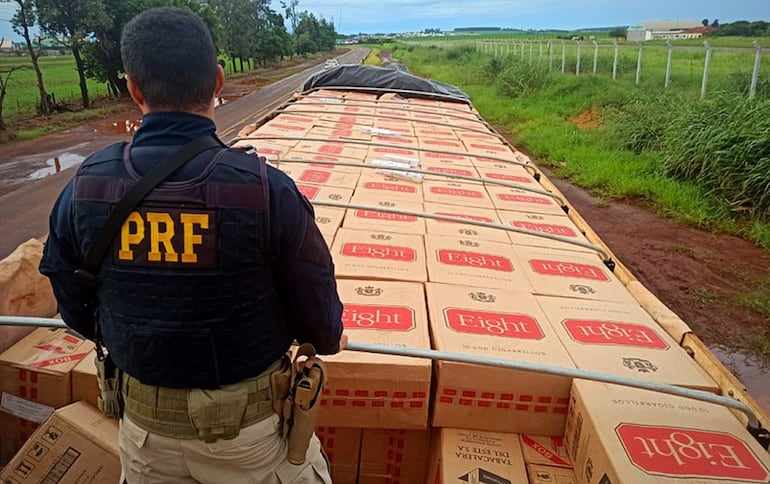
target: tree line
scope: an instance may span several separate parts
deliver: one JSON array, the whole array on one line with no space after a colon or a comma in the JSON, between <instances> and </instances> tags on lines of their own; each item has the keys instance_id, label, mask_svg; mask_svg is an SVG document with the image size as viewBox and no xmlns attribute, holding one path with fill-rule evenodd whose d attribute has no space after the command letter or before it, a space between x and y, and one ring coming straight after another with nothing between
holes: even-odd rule
<instances>
[{"instance_id":1,"label":"tree line","mask_svg":"<svg viewBox=\"0 0 770 484\"><path fill-rule=\"evenodd\" d=\"M185 8L200 16L208 26L220 52L237 62L242 72L244 62L252 60L263 65L289 56L313 53L334 48L337 36L332 22L306 11L300 11L298 0L281 1L282 12L272 9L269 0L119 0L0 0L17 5L18 9L11 21L14 31L23 37L36 77L40 96L39 113L48 114L54 110L53 100L46 91L43 74L39 65L39 46L33 42L33 32L36 26L41 35L61 45L72 53L77 69L83 108L89 108L90 102L86 79L92 78L107 84L109 92L116 97L128 96L120 52L120 35L125 24L138 13L154 7L169 6ZM2 106L0 102L0 129L2 129ZM291 33L287 30L284 19L290 23Z\"/></svg>"}]
</instances>

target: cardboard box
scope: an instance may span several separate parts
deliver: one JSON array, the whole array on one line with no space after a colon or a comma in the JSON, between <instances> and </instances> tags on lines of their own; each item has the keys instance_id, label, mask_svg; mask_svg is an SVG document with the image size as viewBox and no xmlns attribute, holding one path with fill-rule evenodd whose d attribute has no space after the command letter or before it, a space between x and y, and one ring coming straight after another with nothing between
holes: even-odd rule
<instances>
[{"instance_id":1,"label":"cardboard box","mask_svg":"<svg viewBox=\"0 0 770 484\"><path fill-rule=\"evenodd\" d=\"M411 119L415 122L419 122L439 124L446 124L449 122L445 116L439 113L433 112L424 112L426 111L421 109L419 110L411 110L410 115Z\"/></svg>"},{"instance_id":2,"label":"cardboard box","mask_svg":"<svg viewBox=\"0 0 770 484\"><path fill-rule=\"evenodd\" d=\"M519 159L518 152L514 153L513 159L496 157L490 157L475 155L468 156L474 166L480 169L488 169L502 171L516 170L525 169L523 165L524 161Z\"/></svg>"},{"instance_id":3,"label":"cardboard box","mask_svg":"<svg viewBox=\"0 0 770 484\"><path fill-rule=\"evenodd\" d=\"M630 303L636 303L634 298L612 272L606 267L598 256L571 251L563 251L555 249L536 249L517 245L514 249L534 290L533 294Z\"/></svg>"},{"instance_id":4,"label":"cardboard box","mask_svg":"<svg viewBox=\"0 0 770 484\"><path fill-rule=\"evenodd\" d=\"M531 213L559 215L566 215L556 198L528 191L496 185L487 184L487 189L495 208L499 210L510 210Z\"/></svg>"},{"instance_id":5,"label":"cardboard box","mask_svg":"<svg viewBox=\"0 0 770 484\"><path fill-rule=\"evenodd\" d=\"M410 136L386 136L376 135L372 137L372 142L386 145L386 147L390 147L414 149L418 148L417 138Z\"/></svg>"},{"instance_id":6,"label":"cardboard box","mask_svg":"<svg viewBox=\"0 0 770 484\"><path fill-rule=\"evenodd\" d=\"M426 163L431 163L435 164L448 165L473 166L470 158L464 154L458 153L442 153L427 151L422 151L419 156L422 161Z\"/></svg>"},{"instance_id":7,"label":"cardboard box","mask_svg":"<svg viewBox=\"0 0 770 484\"><path fill-rule=\"evenodd\" d=\"M367 150L366 145L358 144L354 140L344 141L335 141L331 140L323 142L315 141L308 141L300 140L292 147L297 151L333 156L358 160L362 160L366 154Z\"/></svg>"},{"instance_id":8,"label":"cardboard box","mask_svg":"<svg viewBox=\"0 0 770 484\"><path fill-rule=\"evenodd\" d=\"M433 126L428 123L415 123L415 134L420 138L427 137L437 139L447 139L454 140L458 139L454 130L448 127L438 126Z\"/></svg>"},{"instance_id":9,"label":"cardboard box","mask_svg":"<svg viewBox=\"0 0 770 484\"><path fill-rule=\"evenodd\" d=\"M97 381L97 372L95 362L96 352L93 350L75 366L72 371L72 402L84 401L97 408L97 402L100 392Z\"/></svg>"},{"instance_id":10,"label":"cardboard box","mask_svg":"<svg viewBox=\"0 0 770 484\"><path fill-rule=\"evenodd\" d=\"M522 292L428 283L426 287L431 333L435 349L466 354L575 368L570 358L532 296ZM563 434L569 396L570 377L540 374L504 368L439 361L437 367L433 422L434 426L532 433L555 436Z\"/></svg>"},{"instance_id":11,"label":"cardboard box","mask_svg":"<svg viewBox=\"0 0 770 484\"><path fill-rule=\"evenodd\" d=\"M281 113L277 118L280 122L286 124L290 123L292 124L301 125L308 129L316 123L316 116L310 115L301 114Z\"/></svg>"},{"instance_id":12,"label":"cardboard box","mask_svg":"<svg viewBox=\"0 0 770 484\"><path fill-rule=\"evenodd\" d=\"M315 221L318 227L325 239L332 240L338 229L341 225L345 214L345 209L321 206L314 206L315 217Z\"/></svg>"},{"instance_id":13,"label":"cardboard box","mask_svg":"<svg viewBox=\"0 0 770 484\"><path fill-rule=\"evenodd\" d=\"M531 293L532 290L513 248L508 244L478 239L470 239L429 234L425 238L427 259L428 281L451 284L461 283L478 287L506 289Z\"/></svg>"},{"instance_id":14,"label":"cardboard box","mask_svg":"<svg viewBox=\"0 0 770 484\"><path fill-rule=\"evenodd\" d=\"M278 164L278 168L289 176L298 183L335 187L354 189L357 183L359 174L340 171L335 171L322 167L310 166L304 163L292 163L282 162Z\"/></svg>"},{"instance_id":15,"label":"cardboard box","mask_svg":"<svg viewBox=\"0 0 770 484\"><path fill-rule=\"evenodd\" d=\"M297 123L292 121L286 120L281 116L279 116L268 122L259 128L258 128L257 132L262 133L282 133L283 136L292 137L301 137L306 135L310 130L313 124L303 123Z\"/></svg>"},{"instance_id":16,"label":"cardboard box","mask_svg":"<svg viewBox=\"0 0 770 484\"><path fill-rule=\"evenodd\" d=\"M332 128L320 126L314 126L307 134L308 137L316 138L339 139L344 139L370 141L371 139L371 134L363 130L355 128L354 129L352 124L349 128L341 127Z\"/></svg>"},{"instance_id":17,"label":"cardboard box","mask_svg":"<svg viewBox=\"0 0 770 484\"><path fill-rule=\"evenodd\" d=\"M477 184L448 181L425 181L423 184L423 200L426 202L463 206L477 208L494 209L493 203L484 187Z\"/></svg>"},{"instance_id":18,"label":"cardboard box","mask_svg":"<svg viewBox=\"0 0 770 484\"><path fill-rule=\"evenodd\" d=\"M742 423L725 407L676 396L602 383L575 380L572 390L570 409L565 436L568 451L573 460L576 477L580 484L607 482L615 484L650 482L661 483L703 483L707 482L766 483L770 480L770 456L747 431Z\"/></svg>"},{"instance_id":19,"label":"cardboard box","mask_svg":"<svg viewBox=\"0 0 770 484\"><path fill-rule=\"evenodd\" d=\"M400 109L396 104L390 103L383 103L376 109L376 116L383 116L400 118L405 120L409 120L410 114L408 110L404 109ZM406 106L408 109L408 104Z\"/></svg>"},{"instance_id":20,"label":"cardboard box","mask_svg":"<svg viewBox=\"0 0 770 484\"><path fill-rule=\"evenodd\" d=\"M85 403L78 402L58 410L40 426L10 463L0 473L0 480L5 483L21 484L28 483L52 483L67 484L119 482L121 471L118 449L118 421L107 419L102 413Z\"/></svg>"},{"instance_id":21,"label":"cardboard box","mask_svg":"<svg viewBox=\"0 0 770 484\"><path fill-rule=\"evenodd\" d=\"M324 112L318 119L324 121L328 121L336 123L343 123L364 126L373 126L374 118L370 116L365 116L346 114L328 112Z\"/></svg>"},{"instance_id":22,"label":"cardboard box","mask_svg":"<svg viewBox=\"0 0 770 484\"><path fill-rule=\"evenodd\" d=\"M422 185L414 182L373 173L362 173L355 191L357 197L364 196L370 200L397 201L406 202L416 204L422 204Z\"/></svg>"},{"instance_id":23,"label":"cardboard box","mask_svg":"<svg viewBox=\"0 0 770 484\"><path fill-rule=\"evenodd\" d=\"M577 484L577 480L575 476L574 471L570 468L565 468L542 465L533 465L527 464L527 468L529 480L529 484Z\"/></svg>"},{"instance_id":24,"label":"cardboard box","mask_svg":"<svg viewBox=\"0 0 770 484\"><path fill-rule=\"evenodd\" d=\"M496 163L492 166L476 166L480 177L493 181L517 184L524 186L535 188L540 188L539 184L531 174L522 166L510 164L503 168L498 168ZM488 185L493 187L493 182Z\"/></svg>"},{"instance_id":25,"label":"cardboard box","mask_svg":"<svg viewBox=\"0 0 770 484\"><path fill-rule=\"evenodd\" d=\"M527 474L517 436L513 434L443 428L436 432L432 445L429 483L446 484L521 484L527 482Z\"/></svg>"},{"instance_id":26,"label":"cardboard box","mask_svg":"<svg viewBox=\"0 0 770 484\"><path fill-rule=\"evenodd\" d=\"M430 444L430 430L378 429L364 429L363 431L359 477L359 482L364 483L403 484L424 482L428 461L428 456Z\"/></svg>"},{"instance_id":27,"label":"cardboard box","mask_svg":"<svg viewBox=\"0 0 770 484\"><path fill-rule=\"evenodd\" d=\"M425 233L425 223L423 218L411 215L406 215L351 208L346 211L343 227L351 229L421 235ZM373 200L364 195L358 197L354 196L352 202L387 209L395 209L422 212L423 208L422 203L412 203L396 201L383 201Z\"/></svg>"},{"instance_id":28,"label":"cardboard box","mask_svg":"<svg viewBox=\"0 0 770 484\"><path fill-rule=\"evenodd\" d=\"M71 383L71 370L94 349L92 343L82 339L70 330L39 328L32 332L0 355L0 464L5 463L16 452L35 429L42 422L55 410L72 402Z\"/></svg>"},{"instance_id":29,"label":"cardboard box","mask_svg":"<svg viewBox=\"0 0 770 484\"><path fill-rule=\"evenodd\" d=\"M329 377L322 399L318 425L375 428L424 429L427 425L431 378L431 360L379 354L344 351L338 354L324 357ZM339 279L337 283L340 297L344 305L342 320L351 341L429 349L430 344L423 286L415 283Z\"/></svg>"},{"instance_id":30,"label":"cardboard box","mask_svg":"<svg viewBox=\"0 0 770 484\"><path fill-rule=\"evenodd\" d=\"M579 368L645 380L665 383L718 393L718 386L692 358L637 304L625 304L569 298L537 296L537 301L571 357Z\"/></svg>"},{"instance_id":31,"label":"cardboard box","mask_svg":"<svg viewBox=\"0 0 770 484\"><path fill-rule=\"evenodd\" d=\"M317 427L315 432L320 441L330 463L332 481L336 484L357 484L358 480L359 460L361 449L362 429L358 428L330 427Z\"/></svg>"},{"instance_id":32,"label":"cardboard box","mask_svg":"<svg viewBox=\"0 0 770 484\"><path fill-rule=\"evenodd\" d=\"M387 232L377 232L339 228L331 251L334 262L336 275L341 278L365 278L421 282L426 282L427 276L424 242L422 236Z\"/></svg>"},{"instance_id":33,"label":"cardboard box","mask_svg":"<svg viewBox=\"0 0 770 484\"><path fill-rule=\"evenodd\" d=\"M385 159L386 155L391 155L404 157L415 158L419 159L420 155L418 150L406 147L398 146L370 146L367 153L366 158L367 160L372 159Z\"/></svg>"},{"instance_id":34,"label":"cardboard box","mask_svg":"<svg viewBox=\"0 0 770 484\"><path fill-rule=\"evenodd\" d=\"M456 175L470 177L478 177L479 175L474 167L466 166L457 166L447 165L437 162L432 161L421 163L420 169L437 174L435 175L425 175L425 180L442 181L456 181L466 183L478 184L482 182L471 181L457 178L452 178L451 175Z\"/></svg>"},{"instance_id":35,"label":"cardboard box","mask_svg":"<svg viewBox=\"0 0 770 484\"><path fill-rule=\"evenodd\" d=\"M507 146L498 142L490 142L466 139L463 142L468 152L478 155L485 156L494 156L509 159L514 159L513 151Z\"/></svg>"},{"instance_id":36,"label":"cardboard box","mask_svg":"<svg viewBox=\"0 0 770 484\"><path fill-rule=\"evenodd\" d=\"M499 210L498 214L503 224L508 225L521 229L564 237L571 240L589 243L583 234L566 215L552 215ZM519 246L526 246L542 248L550 248L595 254L595 250L544 237L509 231L508 236L513 244Z\"/></svg>"},{"instance_id":37,"label":"cardboard box","mask_svg":"<svg viewBox=\"0 0 770 484\"><path fill-rule=\"evenodd\" d=\"M546 466L552 466L564 468L572 468L572 463L567 453L565 444L562 436L546 436L526 434L520 434L520 438L524 459L527 464L536 464Z\"/></svg>"},{"instance_id":38,"label":"cardboard box","mask_svg":"<svg viewBox=\"0 0 770 484\"><path fill-rule=\"evenodd\" d=\"M458 140L431 138L419 138L419 147L424 150L432 150L454 152L464 152L464 146L462 142Z\"/></svg>"},{"instance_id":39,"label":"cardboard box","mask_svg":"<svg viewBox=\"0 0 770 484\"><path fill-rule=\"evenodd\" d=\"M329 164L333 162L361 163L361 160L346 158L334 155L325 155L314 153L307 153L295 150L290 150L281 160L297 160L308 161L307 167L323 169L338 172L343 172L347 173L360 174L362 170L360 167L354 166ZM318 163L313 163L314 160Z\"/></svg>"},{"instance_id":40,"label":"cardboard box","mask_svg":"<svg viewBox=\"0 0 770 484\"><path fill-rule=\"evenodd\" d=\"M366 106L359 102L353 100L353 103L330 104L326 107L326 111L343 114L348 114L360 116L374 116L377 110L373 107Z\"/></svg>"},{"instance_id":41,"label":"cardboard box","mask_svg":"<svg viewBox=\"0 0 770 484\"><path fill-rule=\"evenodd\" d=\"M427 234L443 235L473 240L486 240L504 243L509 243L510 241L506 231L463 223L431 219L425 219ZM492 210L469 208L470 207L452 206L425 202L424 207L426 212L479 222L501 224L496 212Z\"/></svg>"},{"instance_id":42,"label":"cardboard box","mask_svg":"<svg viewBox=\"0 0 770 484\"><path fill-rule=\"evenodd\" d=\"M272 161L278 160L291 150L291 147L285 144L280 144L276 142L266 141L268 140L263 141L259 139L247 139L236 142L233 146L236 147L241 147L250 146L256 149L259 156L264 156L267 160ZM250 135L259 138L258 134L253 133Z\"/></svg>"},{"instance_id":43,"label":"cardboard box","mask_svg":"<svg viewBox=\"0 0 770 484\"><path fill-rule=\"evenodd\" d=\"M311 201L330 201L344 203L348 203L352 197L353 189L338 187L326 186L304 183L296 183L297 189Z\"/></svg>"},{"instance_id":44,"label":"cardboard box","mask_svg":"<svg viewBox=\"0 0 770 484\"><path fill-rule=\"evenodd\" d=\"M459 139L465 142L476 142L488 144L496 144L500 145L504 143L499 137L494 134L490 132L466 131L464 130L457 133Z\"/></svg>"}]
</instances>

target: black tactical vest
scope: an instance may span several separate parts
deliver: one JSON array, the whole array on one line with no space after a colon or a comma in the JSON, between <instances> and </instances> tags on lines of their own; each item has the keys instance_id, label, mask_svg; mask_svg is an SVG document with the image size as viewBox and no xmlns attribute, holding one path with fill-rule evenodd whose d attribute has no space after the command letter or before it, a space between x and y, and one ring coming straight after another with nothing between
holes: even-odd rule
<instances>
[{"instance_id":1,"label":"black tactical vest","mask_svg":"<svg viewBox=\"0 0 770 484\"><path fill-rule=\"evenodd\" d=\"M206 166L196 178L183 181L167 181L151 192L126 220L102 266L98 278L98 319L106 346L113 360L119 368L146 384L172 387L213 388L258 375L286 351L292 338L282 315L280 298L274 282L270 251L269 191L264 159L234 149L206 150L192 161ZM74 182L74 227L81 250L85 254L112 207L138 178L130 162L128 145L118 143L88 158L79 169Z\"/></svg>"}]
</instances>

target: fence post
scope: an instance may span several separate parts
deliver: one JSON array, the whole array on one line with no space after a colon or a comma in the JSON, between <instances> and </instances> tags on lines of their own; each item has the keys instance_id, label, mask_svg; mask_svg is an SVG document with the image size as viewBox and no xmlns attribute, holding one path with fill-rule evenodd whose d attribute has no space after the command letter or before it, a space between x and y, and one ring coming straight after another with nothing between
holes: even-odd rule
<instances>
[{"instance_id":1,"label":"fence post","mask_svg":"<svg viewBox=\"0 0 770 484\"><path fill-rule=\"evenodd\" d=\"M619 52L619 48L618 44L617 39L614 39L613 44L614 42L614 55L612 72L612 76L613 80L616 80L617 72L618 56Z\"/></svg>"},{"instance_id":2,"label":"fence post","mask_svg":"<svg viewBox=\"0 0 770 484\"><path fill-rule=\"evenodd\" d=\"M664 88L668 88L670 84L670 76L671 72L672 60L673 47L670 41L665 41L668 49L667 62L665 78Z\"/></svg>"},{"instance_id":3,"label":"fence post","mask_svg":"<svg viewBox=\"0 0 770 484\"><path fill-rule=\"evenodd\" d=\"M563 73L565 72L566 60L566 42L562 41L562 55L561 72Z\"/></svg>"},{"instance_id":4,"label":"fence post","mask_svg":"<svg viewBox=\"0 0 770 484\"><path fill-rule=\"evenodd\" d=\"M708 78L711 58L712 49L708 42L709 41L704 41L704 46L706 50L706 57L704 65L703 77L701 91L700 99L705 99L707 91Z\"/></svg>"},{"instance_id":5,"label":"fence post","mask_svg":"<svg viewBox=\"0 0 770 484\"><path fill-rule=\"evenodd\" d=\"M639 85L640 83L641 75L642 59L643 47L640 41L639 46L637 65L636 76L635 81L635 85Z\"/></svg>"},{"instance_id":6,"label":"fence post","mask_svg":"<svg viewBox=\"0 0 770 484\"><path fill-rule=\"evenodd\" d=\"M756 95L757 84L758 80L759 73L762 54L762 48L758 41L753 41L754 46L756 50L755 60L750 89L749 95L749 99L753 99Z\"/></svg>"},{"instance_id":7,"label":"fence post","mask_svg":"<svg viewBox=\"0 0 770 484\"><path fill-rule=\"evenodd\" d=\"M576 40L577 49L576 62L576 75L579 75L580 71L581 55L581 42L578 40Z\"/></svg>"},{"instance_id":8,"label":"fence post","mask_svg":"<svg viewBox=\"0 0 770 484\"><path fill-rule=\"evenodd\" d=\"M547 46L549 58L549 71L553 71L553 42L549 40Z\"/></svg>"},{"instance_id":9,"label":"fence post","mask_svg":"<svg viewBox=\"0 0 770 484\"><path fill-rule=\"evenodd\" d=\"M599 46L598 48L598 43L594 40L592 42L594 46L594 50L593 69L593 74L595 75L597 71L598 57L598 52Z\"/></svg>"}]
</instances>

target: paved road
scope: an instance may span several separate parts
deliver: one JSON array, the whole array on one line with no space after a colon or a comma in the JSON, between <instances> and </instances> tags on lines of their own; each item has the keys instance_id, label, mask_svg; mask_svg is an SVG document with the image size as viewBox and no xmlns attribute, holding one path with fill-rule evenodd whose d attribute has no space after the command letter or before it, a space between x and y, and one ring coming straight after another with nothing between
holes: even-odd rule
<instances>
[{"instance_id":1,"label":"paved road","mask_svg":"<svg viewBox=\"0 0 770 484\"><path fill-rule=\"evenodd\" d=\"M46 151L36 151L34 142L26 142L20 154L11 148L5 149L2 156L3 162L0 168L0 185L9 183L22 184L20 188L0 196L0 259L6 257L21 243L33 237L39 237L48 233L48 215L59 193L75 172L76 166L65 169L59 173L34 180L27 179L36 171L46 166L46 162L65 153L74 161L112 143L126 139L125 135L112 135L96 132L91 128L80 127L46 136ZM287 100L309 75L322 69L322 65L318 65L259 89L230 103L218 107L216 112L218 133L223 140L227 141L233 138L244 125L257 119ZM356 48L337 57L340 63L359 63L369 53L367 48ZM3 173L18 173L22 167L29 167L24 179L9 180Z\"/></svg>"}]
</instances>

